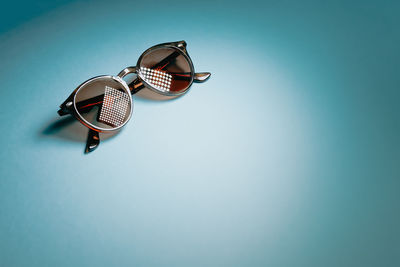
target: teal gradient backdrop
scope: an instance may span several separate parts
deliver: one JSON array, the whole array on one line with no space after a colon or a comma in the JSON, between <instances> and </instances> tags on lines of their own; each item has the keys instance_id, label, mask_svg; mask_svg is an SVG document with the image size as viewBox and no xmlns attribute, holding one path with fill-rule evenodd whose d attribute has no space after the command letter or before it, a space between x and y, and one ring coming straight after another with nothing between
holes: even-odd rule
<instances>
[{"instance_id":1,"label":"teal gradient backdrop","mask_svg":"<svg viewBox=\"0 0 400 267\"><path fill-rule=\"evenodd\" d=\"M391 1L142 1L43 1L39 4L19 2L2 4L0 35L0 115L2 136L0 142L0 266L350 266L400 266L400 147L399 2ZM188 49L197 71L210 71L213 75L207 83L193 85L189 93L173 101L157 101L136 97L133 118L120 133L104 141L96 151L88 155L83 153L87 131L80 123L57 117L57 107L80 83L93 76L104 74L116 74L123 68L134 64L143 51L154 44L183 39L187 41Z\"/></svg>"}]
</instances>

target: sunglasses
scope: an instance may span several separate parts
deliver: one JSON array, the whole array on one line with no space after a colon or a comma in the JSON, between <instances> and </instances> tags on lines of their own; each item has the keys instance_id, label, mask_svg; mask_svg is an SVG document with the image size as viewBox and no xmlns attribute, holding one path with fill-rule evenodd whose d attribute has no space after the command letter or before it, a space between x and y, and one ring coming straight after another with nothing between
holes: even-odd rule
<instances>
[{"instance_id":1,"label":"sunglasses","mask_svg":"<svg viewBox=\"0 0 400 267\"><path fill-rule=\"evenodd\" d=\"M115 132L124 126L129 120L132 114L133 108L133 102L132 95L138 92L144 88L147 88L159 94L166 96L178 96L186 93L194 82L204 82L212 75L208 72L195 73L193 64L187 52L185 41L174 42L160 44L147 49L139 58L135 67L128 67L124 69L116 76L106 75L94 77L84 82L75 89L72 93L60 106L58 113L61 116L70 114L76 117L76 119L89 129L85 152L91 152L97 148L100 143L99 132L106 133ZM128 83L122 78L130 74L136 74L135 79Z\"/></svg>"}]
</instances>

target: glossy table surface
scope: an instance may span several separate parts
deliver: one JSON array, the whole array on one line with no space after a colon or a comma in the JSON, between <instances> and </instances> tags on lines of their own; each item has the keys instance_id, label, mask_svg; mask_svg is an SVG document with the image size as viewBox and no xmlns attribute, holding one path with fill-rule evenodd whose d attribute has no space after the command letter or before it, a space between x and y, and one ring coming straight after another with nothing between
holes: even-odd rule
<instances>
[{"instance_id":1,"label":"glossy table surface","mask_svg":"<svg viewBox=\"0 0 400 267\"><path fill-rule=\"evenodd\" d=\"M43 1L39 3L19 2L3 4L0 31L0 113L2 137L0 143L0 266L376 266L400 266L400 197L399 42L399 3L394 1L245 1L136 1ZM97 150L89 154L83 154L87 129L71 118L59 118L56 112L60 103L83 81L97 75L116 74L125 67L133 65L144 50L157 43L186 40L196 71L209 71L213 74L206 83L193 85L188 94L173 100L155 100L144 95L134 96L134 112L131 120L120 133L105 139Z\"/></svg>"}]
</instances>

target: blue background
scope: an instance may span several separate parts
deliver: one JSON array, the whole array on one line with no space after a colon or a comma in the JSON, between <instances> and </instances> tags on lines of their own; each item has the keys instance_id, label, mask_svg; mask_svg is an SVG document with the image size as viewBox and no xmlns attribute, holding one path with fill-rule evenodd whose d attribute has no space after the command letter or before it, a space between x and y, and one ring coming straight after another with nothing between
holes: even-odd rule
<instances>
[{"instance_id":1,"label":"blue background","mask_svg":"<svg viewBox=\"0 0 400 267\"><path fill-rule=\"evenodd\" d=\"M2 3L0 35L0 114L2 135L0 142L0 266L353 266L400 266L400 147L399 2L393 1L128 1L49 1L33 2ZM133 65L144 50L154 44L185 39L196 70L213 72L211 79L203 84L194 84L188 94L172 101L158 101L136 97L133 118L120 133L103 141L95 153L83 154L87 130L76 121L57 117L57 107L81 82L96 75L117 73L126 66Z\"/></svg>"}]
</instances>

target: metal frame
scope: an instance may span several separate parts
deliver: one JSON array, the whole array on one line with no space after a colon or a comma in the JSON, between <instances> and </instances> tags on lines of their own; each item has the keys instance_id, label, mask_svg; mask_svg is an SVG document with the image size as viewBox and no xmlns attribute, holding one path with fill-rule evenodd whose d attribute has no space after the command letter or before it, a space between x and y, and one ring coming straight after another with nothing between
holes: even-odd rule
<instances>
[{"instance_id":1,"label":"metal frame","mask_svg":"<svg viewBox=\"0 0 400 267\"><path fill-rule=\"evenodd\" d=\"M125 122L118 126L110 129L98 127L86 121L79 112L77 112L78 108L76 106L76 97L79 91L85 86L89 83L102 79L111 79L121 84L122 86L125 90L127 94L130 94L130 90L128 86L124 80L123 81L121 77L117 76L104 75L102 76L98 76L90 79L86 81L78 87L74 95L73 100L73 111L76 118L83 124L90 129L91 129L98 132L112 132L117 130L121 128L130 120L133 110L133 100L131 96L130 99L130 103L131 107L128 118Z\"/></svg>"},{"instance_id":2,"label":"metal frame","mask_svg":"<svg viewBox=\"0 0 400 267\"><path fill-rule=\"evenodd\" d=\"M194 73L195 73L193 64L191 59L188 54L186 49L186 45L187 45L185 41L179 41L181 42L166 43L160 44L152 47L143 52L141 56L139 58L137 62L136 69L136 73L140 79L146 87L160 94L170 96L178 96L183 94L187 92L193 83L194 79ZM188 61L191 73L190 81L188 87L183 90L176 93L170 93L168 90L167 92L161 91L153 87L145 81L138 70L140 69L140 64L142 59L146 54L156 50L160 48L171 48L175 49L183 55L187 61Z\"/></svg>"},{"instance_id":3,"label":"metal frame","mask_svg":"<svg viewBox=\"0 0 400 267\"><path fill-rule=\"evenodd\" d=\"M177 41L179 42L162 43L149 48L143 52L139 58L135 67L134 66L128 67L122 70L117 76L123 75L125 76L132 73L137 74L139 80L143 83L145 87L157 93L168 96L178 96L186 93L190 88L194 81L198 83L205 82L212 74L208 72L195 73L194 65L186 49L187 43L184 41ZM176 50L185 57L189 64L191 75L189 85L183 90L175 93L168 91L167 92L159 90L155 88L151 85L145 81L145 80L140 74L139 70L141 61L146 54L152 51L156 50L160 48L166 48L164 47L172 48ZM142 87L138 90L133 89L135 88L130 88L133 95L134 94L144 87ZM130 84L137 83L137 80L135 80Z\"/></svg>"}]
</instances>

